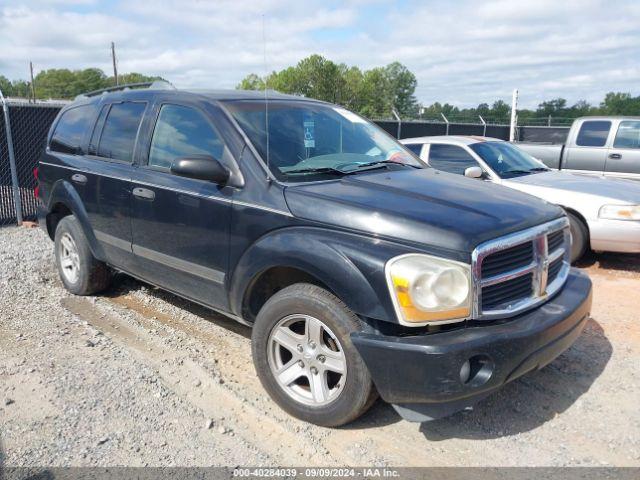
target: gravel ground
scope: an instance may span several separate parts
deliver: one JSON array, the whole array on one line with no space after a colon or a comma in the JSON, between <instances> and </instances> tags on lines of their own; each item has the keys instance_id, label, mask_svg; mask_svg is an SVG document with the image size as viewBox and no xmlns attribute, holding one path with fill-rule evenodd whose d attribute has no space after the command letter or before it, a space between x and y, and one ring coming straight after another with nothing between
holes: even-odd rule
<instances>
[{"instance_id":1,"label":"gravel ground","mask_svg":"<svg viewBox=\"0 0 640 480\"><path fill-rule=\"evenodd\" d=\"M52 243L40 229L0 228L0 459L10 466L164 466L253 465L506 466L614 465L640 467L640 372L640 330L636 296L640 286L640 257L607 255L589 257L580 265L589 272L595 284L593 318L575 345L545 369L525 376L479 404L474 410L422 425L402 421L392 408L380 401L360 421L339 430L315 427L288 417L265 395L251 366L248 328L174 296L119 275L110 291L98 297L73 297L64 290L54 268Z\"/></svg>"}]
</instances>

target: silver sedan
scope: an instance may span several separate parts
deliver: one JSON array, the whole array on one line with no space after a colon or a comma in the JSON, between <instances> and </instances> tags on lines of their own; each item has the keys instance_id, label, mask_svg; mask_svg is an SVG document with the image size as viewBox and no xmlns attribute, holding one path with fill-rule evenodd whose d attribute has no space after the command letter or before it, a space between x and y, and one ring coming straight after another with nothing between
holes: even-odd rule
<instances>
[{"instance_id":1,"label":"silver sedan","mask_svg":"<svg viewBox=\"0 0 640 480\"><path fill-rule=\"evenodd\" d=\"M581 257L586 250L634 253L640 252L640 183L629 180L584 176L550 170L541 162L515 146L502 140L485 137L459 136L438 136L404 139L402 143L436 169L502 185L527 193L563 207L567 213L571 223L572 243L572 262Z\"/></svg>"}]
</instances>

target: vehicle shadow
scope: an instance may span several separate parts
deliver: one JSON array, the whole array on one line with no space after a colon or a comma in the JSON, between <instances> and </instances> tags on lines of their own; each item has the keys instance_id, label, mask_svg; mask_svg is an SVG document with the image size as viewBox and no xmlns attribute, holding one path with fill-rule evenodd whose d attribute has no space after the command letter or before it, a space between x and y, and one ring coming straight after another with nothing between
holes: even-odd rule
<instances>
[{"instance_id":1,"label":"vehicle shadow","mask_svg":"<svg viewBox=\"0 0 640 480\"><path fill-rule=\"evenodd\" d=\"M509 384L476 405L472 411L460 412L449 417L421 424L420 431L428 441L438 441L454 438L477 439L490 439L513 435L532 430L544 424L573 405L586 392L600 375L611 357L613 348L599 323L591 318L584 331L572 347L540 371L531 372ZM117 299L145 288L145 293L250 339L251 329L232 319L168 292L148 285L124 274L119 274L113 287L104 294L108 297ZM388 404L378 399L367 413L355 421L341 428L347 430L358 430L381 427L402 421L401 416Z\"/></svg>"},{"instance_id":2,"label":"vehicle shadow","mask_svg":"<svg viewBox=\"0 0 640 480\"><path fill-rule=\"evenodd\" d=\"M601 253L587 252L574 266L581 268L598 267L601 269L608 269L629 272L640 272L640 255L636 254L610 253L605 252Z\"/></svg>"},{"instance_id":3,"label":"vehicle shadow","mask_svg":"<svg viewBox=\"0 0 640 480\"><path fill-rule=\"evenodd\" d=\"M223 314L218 313L205 307L164 290L145 283L127 275L122 273L118 273L110 289L102 295L114 299L119 299L144 288L145 293L153 297L166 302L174 306L199 317L204 320L214 323L228 330L247 338L251 338L251 329L235 320Z\"/></svg>"},{"instance_id":4,"label":"vehicle shadow","mask_svg":"<svg viewBox=\"0 0 640 480\"><path fill-rule=\"evenodd\" d=\"M577 340L574 345L550 364L538 371L532 372L509 384L480 403L471 411L458 413L450 417L421 424L420 430L428 441L438 441L453 438L476 439L492 439L530 431L544 424L576 403L602 373L612 354L613 348L599 323L591 318L583 333Z\"/></svg>"}]
</instances>

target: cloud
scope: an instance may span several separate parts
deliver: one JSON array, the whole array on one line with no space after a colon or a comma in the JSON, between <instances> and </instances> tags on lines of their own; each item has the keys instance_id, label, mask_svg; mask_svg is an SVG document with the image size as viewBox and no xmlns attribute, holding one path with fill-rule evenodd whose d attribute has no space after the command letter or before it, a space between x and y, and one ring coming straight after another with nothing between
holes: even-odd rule
<instances>
[{"instance_id":1,"label":"cloud","mask_svg":"<svg viewBox=\"0 0 640 480\"><path fill-rule=\"evenodd\" d=\"M98 67L110 71L109 42L116 41L120 70L162 75L183 87L233 88L247 73L264 73L263 14L265 19L267 60L269 70L284 68L315 52L337 61L369 68L397 60L407 65L418 77L417 95L424 104L439 101L464 106L493 101L498 98L509 99L513 88L519 88L522 106L535 106L543 100L561 96L571 103L583 98L596 103L609 91L630 91L637 94L640 72L637 63L640 51L640 3L633 0L537 0L516 2L509 0L447 2L443 0L399 2L395 5L378 0L358 0L336 1L262 0L258 2L180 0L160 0L152 3L123 1L116 3L94 0L41 0L29 3L7 0L0 9L0 73L11 78L25 78L29 59L33 60L37 69Z\"/></svg>"}]
</instances>

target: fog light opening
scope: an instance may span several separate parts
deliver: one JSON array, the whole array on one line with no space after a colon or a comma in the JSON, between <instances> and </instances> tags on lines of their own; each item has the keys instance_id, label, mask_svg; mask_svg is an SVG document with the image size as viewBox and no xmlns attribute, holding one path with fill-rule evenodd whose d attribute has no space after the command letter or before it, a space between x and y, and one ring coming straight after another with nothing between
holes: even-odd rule
<instances>
[{"instance_id":1,"label":"fog light opening","mask_svg":"<svg viewBox=\"0 0 640 480\"><path fill-rule=\"evenodd\" d=\"M487 355L475 355L466 360L461 367L460 372L460 379L463 384L475 387L485 384L492 377L494 366L493 362Z\"/></svg>"}]
</instances>

